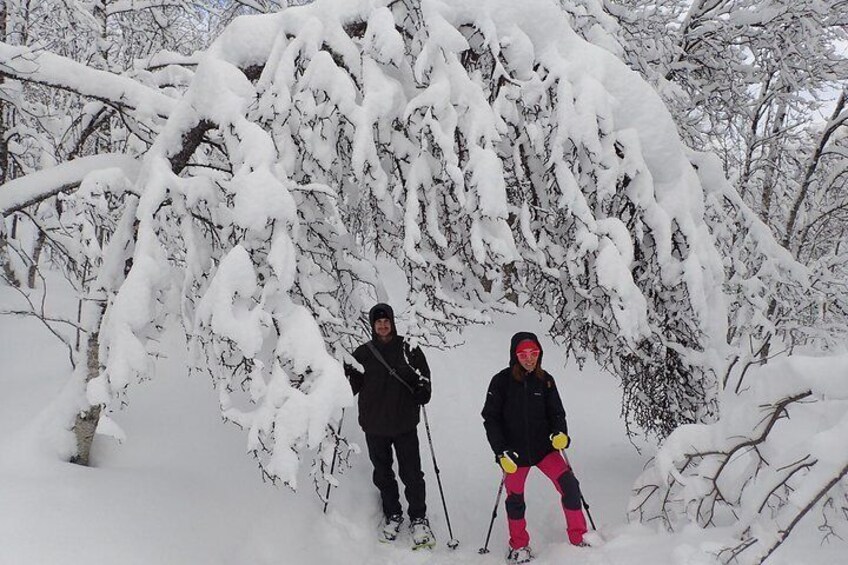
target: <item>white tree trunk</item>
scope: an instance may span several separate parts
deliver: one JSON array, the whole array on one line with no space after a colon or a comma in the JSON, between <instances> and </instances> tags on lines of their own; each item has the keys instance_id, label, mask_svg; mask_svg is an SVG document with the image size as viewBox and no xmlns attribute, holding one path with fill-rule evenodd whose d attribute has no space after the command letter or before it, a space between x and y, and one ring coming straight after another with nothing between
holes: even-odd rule
<instances>
[{"instance_id":1,"label":"white tree trunk","mask_svg":"<svg viewBox=\"0 0 848 565\"><path fill-rule=\"evenodd\" d=\"M102 408L100 404L91 406L86 410L79 413L76 418L73 429L76 439L77 451L71 462L85 466L89 465L91 449ZM92 316L89 320L91 330L88 334L86 346L85 382L86 384L100 374L101 367L99 356L99 330L106 304L88 302L87 308Z\"/></svg>"}]
</instances>

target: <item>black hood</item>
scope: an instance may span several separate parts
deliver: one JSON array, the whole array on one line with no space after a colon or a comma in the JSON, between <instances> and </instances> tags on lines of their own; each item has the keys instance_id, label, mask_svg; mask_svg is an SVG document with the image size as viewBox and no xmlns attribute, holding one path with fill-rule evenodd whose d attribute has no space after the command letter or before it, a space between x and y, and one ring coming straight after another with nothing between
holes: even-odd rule
<instances>
[{"instance_id":1,"label":"black hood","mask_svg":"<svg viewBox=\"0 0 848 565\"><path fill-rule=\"evenodd\" d=\"M396 337L397 333L393 310L388 304L383 303L379 303L373 306L369 312L369 322L372 336L372 340L377 340L377 336L374 330L374 324L377 319L386 317L390 320L392 328L391 333L392 337ZM378 312L382 315L377 316Z\"/></svg>"},{"instance_id":2,"label":"black hood","mask_svg":"<svg viewBox=\"0 0 848 565\"><path fill-rule=\"evenodd\" d=\"M510 359L509 364L510 368L519 363L516 354L516 349L519 343L524 340L529 339L535 342L539 348L540 354L538 360L538 364L541 366L543 351L541 344L535 334L530 332L518 332L512 336L510 347Z\"/></svg>"}]
</instances>

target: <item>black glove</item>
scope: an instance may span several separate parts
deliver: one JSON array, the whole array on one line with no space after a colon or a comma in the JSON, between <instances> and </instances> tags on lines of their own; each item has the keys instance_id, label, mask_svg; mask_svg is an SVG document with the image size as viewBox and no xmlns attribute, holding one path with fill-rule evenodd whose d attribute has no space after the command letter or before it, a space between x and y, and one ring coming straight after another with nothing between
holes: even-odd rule
<instances>
[{"instance_id":1,"label":"black glove","mask_svg":"<svg viewBox=\"0 0 848 565\"><path fill-rule=\"evenodd\" d=\"M415 400L417 404L422 405L426 405L430 401L431 395L431 390L428 382L422 379L416 383L416 384L413 390L413 395Z\"/></svg>"}]
</instances>

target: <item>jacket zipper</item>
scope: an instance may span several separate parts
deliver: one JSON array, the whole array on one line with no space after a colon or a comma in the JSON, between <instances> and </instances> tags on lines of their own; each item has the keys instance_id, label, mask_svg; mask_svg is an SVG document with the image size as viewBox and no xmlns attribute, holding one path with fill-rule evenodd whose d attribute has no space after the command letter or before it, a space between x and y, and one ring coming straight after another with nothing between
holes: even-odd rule
<instances>
[{"instance_id":1,"label":"jacket zipper","mask_svg":"<svg viewBox=\"0 0 848 565\"><path fill-rule=\"evenodd\" d=\"M528 401L528 397L527 374L523 380L524 396L524 409L525 431L525 442L526 448L527 466L530 466L531 458L529 420Z\"/></svg>"}]
</instances>

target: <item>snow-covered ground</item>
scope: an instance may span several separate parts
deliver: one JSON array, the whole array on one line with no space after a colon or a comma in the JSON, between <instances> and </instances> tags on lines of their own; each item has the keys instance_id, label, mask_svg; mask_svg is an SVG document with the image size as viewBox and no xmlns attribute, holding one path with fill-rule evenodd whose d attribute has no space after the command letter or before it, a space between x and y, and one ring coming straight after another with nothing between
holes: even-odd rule
<instances>
[{"instance_id":1,"label":"snow-covered ground","mask_svg":"<svg viewBox=\"0 0 848 565\"><path fill-rule=\"evenodd\" d=\"M378 503L366 454L359 454L332 495L329 514L325 516L305 474L298 493L263 483L257 465L245 453L246 437L240 429L221 421L216 395L207 377L187 376L182 366L182 346L177 331L170 336L169 357L160 362L157 378L132 387L127 408L115 418L128 437L121 445L112 438L97 436L91 469L58 462L34 446L42 410L58 393L69 374L66 351L34 320L0 316L0 499L0 565L169 565L392 564L494 564L503 562L506 539L504 511L500 507L486 557L477 554L484 541L500 477L486 442L479 413L488 379L507 362L509 337L520 328L544 334L545 322L530 311L466 333L464 346L448 351L426 350L434 375L434 394L428 414L454 534L462 543L456 551L446 549L447 531L423 424L420 428L430 519L440 543L433 552L411 552L404 537L391 547L377 543ZM553 488L539 472L531 473L527 494L529 527L539 564L656 565L711 565L710 540L718 534L693 529L671 537L625 521L625 509L631 486L653 448L646 444L641 455L627 439L619 413L620 392L614 379L591 366L580 372L572 360L566 365L559 349L543 337L545 367L558 379L574 444L568 451L596 524L607 541L602 548L575 549L566 542L563 520ZM792 544L774 554L769 564L848 564L842 543L820 546L811 521ZM364 448L354 409L345 416L344 429ZM13 293L0 288L0 304L5 308L17 302Z\"/></svg>"}]
</instances>

